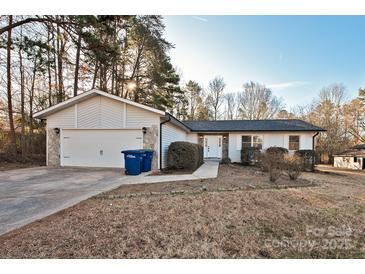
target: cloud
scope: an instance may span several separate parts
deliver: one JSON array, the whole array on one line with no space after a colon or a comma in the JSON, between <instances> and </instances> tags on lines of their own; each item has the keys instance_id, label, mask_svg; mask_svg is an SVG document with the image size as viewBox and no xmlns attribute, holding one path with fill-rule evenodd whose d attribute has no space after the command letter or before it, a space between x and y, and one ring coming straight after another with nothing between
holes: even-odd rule
<instances>
[{"instance_id":1,"label":"cloud","mask_svg":"<svg viewBox=\"0 0 365 274\"><path fill-rule=\"evenodd\" d=\"M297 87L302 86L309 84L308 82L304 81L290 81L292 82L287 82L271 84L270 84L266 86L271 89L281 90L289 88Z\"/></svg>"},{"instance_id":2,"label":"cloud","mask_svg":"<svg viewBox=\"0 0 365 274\"><path fill-rule=\"evenodd\" d=\"M195 19L203 22L207 22L209 20L205 18L204 17L196 16L195 16L190 16Z\"/></svg>"}]
</instances>

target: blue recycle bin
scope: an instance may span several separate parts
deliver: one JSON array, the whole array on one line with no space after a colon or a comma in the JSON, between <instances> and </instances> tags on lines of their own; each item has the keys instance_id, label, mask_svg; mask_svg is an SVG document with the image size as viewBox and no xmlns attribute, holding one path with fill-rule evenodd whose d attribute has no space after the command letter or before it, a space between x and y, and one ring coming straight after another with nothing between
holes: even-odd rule
<instances>
[{"instance_id":1,"label":"blue recycle bin","mask_svg":"<svg viewBox=\"0 0 365 274\"><path fill-rule=\"evenodd\" d=\"M142 165L141 170L142 168L142 172L146 172L151 171L153 155L153 150L141 150L145 153L143 153Z\"/></svg>"},{"instance_id":2,"label":"blue recycle bin","mask_svg":"<svg viewBox=\"0 0 365 274\"><path fill-rule=\"evenodd\" d=\"M125 166L125 173L128 175L138 175L141 173L141 169L144 156L145 153L141 150L126 150L121 152L124 154Z\"/></svg>"}]
</instances>

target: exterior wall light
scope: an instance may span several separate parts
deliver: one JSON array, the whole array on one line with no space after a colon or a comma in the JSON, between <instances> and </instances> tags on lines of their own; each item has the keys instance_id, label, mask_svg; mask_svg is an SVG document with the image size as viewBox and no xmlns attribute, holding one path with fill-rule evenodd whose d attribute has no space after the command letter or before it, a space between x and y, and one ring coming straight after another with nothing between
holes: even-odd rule
<instances>
[{"instance_id":1,"label":"exterior wall light","mask_svg":"<svg viewBox=\"0 0 365 274\"><path fill-rule=\"evenodd\" d=\"M147 132L147 128L145 127L142 128L143 134L146 134Z\"/></svg>"},{"instance_id":2,"label":"exterior wall light","mask_svg":"<svg viewBox=\"0 0 365 274\"><path fill-rule=\"evenodd\" d=\"M58 135L60 132L60 128L54 128L54 132Z\"/></svg>"}]
</instances>

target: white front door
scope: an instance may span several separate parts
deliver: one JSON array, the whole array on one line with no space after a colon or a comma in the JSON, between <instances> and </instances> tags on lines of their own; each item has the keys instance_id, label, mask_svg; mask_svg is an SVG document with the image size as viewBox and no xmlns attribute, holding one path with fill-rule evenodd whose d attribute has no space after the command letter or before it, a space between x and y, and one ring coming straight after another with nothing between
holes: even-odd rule
<instances>
[{"instance_id":1,"label":"white front door","mask_svg":"<svg viewBox=\"0 0 365 274\"><path fill-rule=\"evenodd\" d=\"M142 149L143 137L142 130L130 130L124 129L120 130L106 129L66 129L61 131L61 166L75 166L98 167L109 167L124 168L124 156L121 152L122 150L137 149Z\"/></svg>"},{"instance_id":2,"label":"white front door","mask_svg":"<svg viewBox=\"0 0 365 274\"><path fill-rule=\"evenodd\" d=\"M218 135L208 135L204 137L204 157L207 158L221 158L222 156L222 136Z\"/></svg>"}]
</instances>

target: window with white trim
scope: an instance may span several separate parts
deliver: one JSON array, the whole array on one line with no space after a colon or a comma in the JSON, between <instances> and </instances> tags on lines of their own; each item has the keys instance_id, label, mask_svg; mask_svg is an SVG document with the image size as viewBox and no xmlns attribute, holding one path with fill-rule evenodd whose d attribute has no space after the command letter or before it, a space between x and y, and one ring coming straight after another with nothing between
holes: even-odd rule
<instances>
[{"instance_id":1,"label":"window with white trim","mask_svg":"<svg viewBox=\"0 0 365 274\"><path fill-rule=\"evenodd\" d=\"M289 150L299 150L300 148L300 136L298 135L292 135L290 136L289 137Z\"/></svg>"},{"instance_id":2,"label":"window with white trim","mask_svg":"<svg viewBox=\"0 0 365 274\"><path fill-rule=\"evenodd\" d=\"M242 136L242 148L252 147L251 146L251 136L247 135L249 136Z\"/></svg>"},{"instance_id":3,"label":"window with white trim","mask_svg":"<svg viewBox=\"0 0 365 274\"><path fill-rule=\"evenodd\" d=\"M256 135L258 136L252 136L252 146L254 147L258 147L256 148L262 149L263 139L263 137L261 136Z\"/></svg>"},{"instance_id":4,"label":"window with white trim","mask_svg":"<svg viewBox=\"0 0 365 274\"><path fill-rule=\"evenodd\" d=\"M263 136L257 135L245 135L241 136L242 147L240 148L256 147L260 149L262 149L263 141Z\"/></svg>"}]
</instances>

